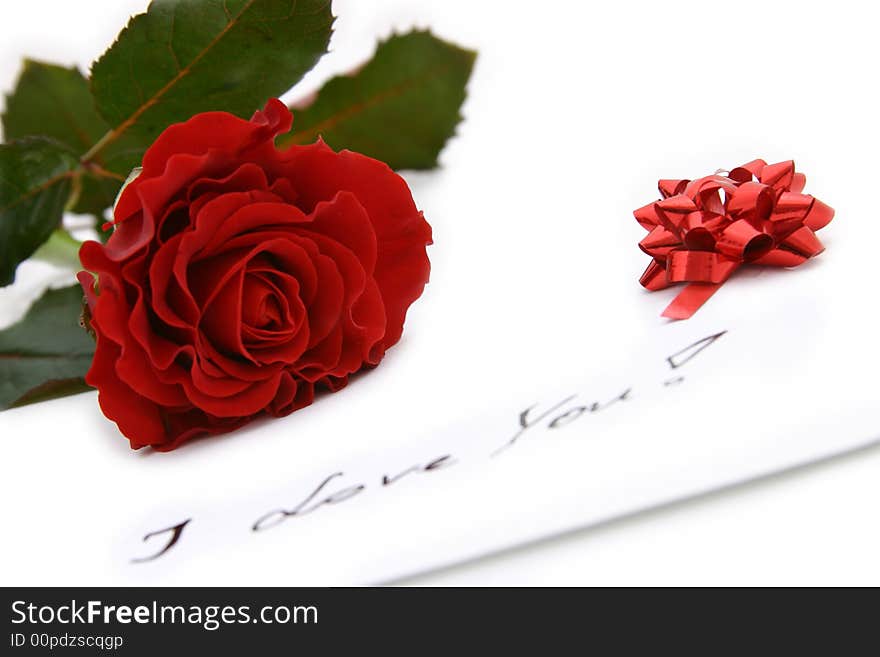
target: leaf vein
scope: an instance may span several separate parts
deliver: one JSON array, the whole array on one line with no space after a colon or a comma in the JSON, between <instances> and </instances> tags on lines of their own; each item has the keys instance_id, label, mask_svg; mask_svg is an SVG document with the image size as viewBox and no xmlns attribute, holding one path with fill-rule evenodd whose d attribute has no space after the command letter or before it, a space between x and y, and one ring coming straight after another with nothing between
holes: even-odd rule
<instances>
[{"instance_id":1,"label":"leaf vein","mask_svg":"<svg viewBox=\"0 0 880 657\"><path fill-rule=\"evenodd\" d=\"M30 189L10 203L0 209L0 213L4 213L24 201L33 196L49 189L54 185L62 181L75 175L77 171L67 171L53 176L42 183L38 186Z\"/></svg>"},{"instance_id":2,"label":"leaf vein","mask_svg":"<svg viewBox=\"0 0 880 657\"><path fill-rule=\"evenodd\" d=\"M310 128L302 132L292 134L289 138L282 141L283 146L295 144L305 144L310 143L325 131L331 130L340 123L352 117L362 113L390 98L398 97L404 94L417 84L434 79L443 75L453 67L449 65L433 68L424 75L408 79L360 102L354 103L348 107L327 117Z\"/></svg>"},{"instance_id":3,"label":"leaf vein","mask_svg":"<svg viewBox=\"0 0 880 657\"><path fill-rule=\"evenodd\" d=\"M132 126L145 111L154 105L184 77L219 43L232 28L236 26L244 15L256 0L249 0L242 8L212 40L184 67L180 69L174 77L148 99L143 102L131 115L106 135L87 153L82 157L87 161L105 147L116 140Z\"/></svg>"}]
</instances>

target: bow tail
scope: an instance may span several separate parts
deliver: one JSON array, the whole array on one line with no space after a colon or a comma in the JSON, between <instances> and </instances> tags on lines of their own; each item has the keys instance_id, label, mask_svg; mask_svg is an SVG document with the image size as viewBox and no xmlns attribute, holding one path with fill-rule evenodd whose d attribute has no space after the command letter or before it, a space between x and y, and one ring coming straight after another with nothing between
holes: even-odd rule
<instances>
[{"instance_id":1,"label":"bow tail","mask_svg":"<svg viewBox=\"0 0 880 657\"><path fill-rule=\"evenodd\" d=\"M666 308L663 312L661 316L675 320L681 320L690 318L722 285L721 283L689 283L673 300Z\"/></svg>"},{"instance_id":2,"label":"bow tail","mask_svg":"<svg viewBox=\"0 0 880 657\"><path fill-rule=\"evenodd\" d=\"M686 286L663 311L662 316L675 320L688 319L711 297L743 262L712 252L690 251L684 250L671 253L667 263L667 274L669 282L687 282Z\"/></svg>"}]
</instances>

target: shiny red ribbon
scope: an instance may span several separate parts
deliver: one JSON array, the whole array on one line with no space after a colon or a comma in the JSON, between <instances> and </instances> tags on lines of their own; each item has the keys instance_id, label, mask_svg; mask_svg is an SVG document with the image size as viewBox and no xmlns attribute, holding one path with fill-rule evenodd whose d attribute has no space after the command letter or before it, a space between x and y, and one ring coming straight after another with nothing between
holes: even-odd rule
<instances>
[{"instance_id":1,"label":"shiny red ribbon","mask_svg":"<svg viewBox=\"0 0 880 657\"><path fill-rule=\"evenodd\" d=\"M794 268L825 249L814 233L829 223L834 215L834 210L814 197L802 193L806 180L804 175L796 172L792 161L768 165L765 161L758 159L727 172L721 172L695 180L660 180L658 184L662 199L634 211L635 218L649 233L638 246L654 259L640 278L641 285L652 291L680 283L689 283L661 314L672 319L686 319L693 315L732 274L741 265L749 263Z\"/></svg>"}]
</instances>

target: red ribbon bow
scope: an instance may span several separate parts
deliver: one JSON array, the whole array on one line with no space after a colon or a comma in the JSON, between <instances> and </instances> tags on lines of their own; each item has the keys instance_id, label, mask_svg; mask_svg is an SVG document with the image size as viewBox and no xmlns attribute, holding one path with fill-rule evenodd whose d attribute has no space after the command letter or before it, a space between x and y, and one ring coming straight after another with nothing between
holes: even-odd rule
<instances>
[{"instance_id":1,"label":"red ribbon bow","mask_svg":"<svg viewBox=\"0 0 880 657\"><path fill-rule=\"evenodd\" d=\"M740 266L747 263L793 268L825 250L814 232L828 224L834 216L834 210L811 195L801 193L806 180L804 175L796 172L792 160L770 165L759 158L727 173L721 172L695 180L659 180L658 187L663 198L634 211L635 218L649 233L638 246L654 259L640 278L641 285L653 291L678 283L689 283L663 312L663 316L674 319L686 319L693 315L730 276Z\"/></svg>"}]
</instances>

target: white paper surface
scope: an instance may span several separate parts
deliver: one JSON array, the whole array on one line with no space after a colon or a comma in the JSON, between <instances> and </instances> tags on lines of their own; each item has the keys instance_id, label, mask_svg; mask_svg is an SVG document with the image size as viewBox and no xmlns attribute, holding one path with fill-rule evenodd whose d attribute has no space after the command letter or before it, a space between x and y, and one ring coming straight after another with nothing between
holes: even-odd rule
<instances>
[{"instance_id":1,"label":"white paper surface","mask_svg":"<svg viewBox=\"0 0 880 657\"><path fill-rule=\"evenodd\" d=\"M205 441L183 471L164 455L146 453L107 459L105 444L83 449L61 436L27 468L4 461L4 498L41 488L58 496L33 516L24 504L14 504L6 522L27 529L27 545L53 545L52 558L25 578L7 560L4 581L103 582L118 584L355 584L385 582L743 481L877 441L875 391L854 377L850 362L837 350L812 351L833 336L815 324L790 336L785 329L793 313L808 313L782 304L775 312L769 308L759 321L739 321L726 326L698 319L659 327L648 343L618 351L618 361L588 382L544 387L533 396L426 437L414 432L411 444L387 451L370 450L368 438L382 426L363 427L365 446L356 452L305 462L303 445L294 440L259 464L230 464L228 452ZM239 441L260 441L259 434L294 429L294 419L264 423L239 435ZM86 396L52 403L85 405ZM165 551L177 525L182 524L177 541Z\"/></svg>"},{"instance_id":2,"label":"white paper surface","mask_svg":"<svg viewBox=\"0 0 880 657\"><path fill-rule=\"evenodd\" d=\"M336 3L339 30L331 54L305 88L367 56L376 36L418 23L481 51L458 136L443 154L443 170L406 176L435 231L432 283L408 316L406 334L381 367L290 418L255 424L228 436L196 442L170 454L134 453L88 394L0 413L0 488L4 528L0 580L5 584L337 584L387 581L750 478L869 443L877 438L878 311L872 287L880 234L875 195L878 100L873 85L872 22L807 3L752 3L724 16L724 30L704 29L721 21L698 2L644 3L599 15L582 2L540 14L509 12L500 21L496 3L447 2ZM647 261L635 244L644 234L630 212L655 197L656 178L698 176L756 158L793 159L807 175L807 190L838 210L835 220L819 234L828 251L795 271L744 269L687 322L669 323L657 317L677 290L646 294L636 282ZM42 18L31 42L19 35L5 51L86 65L114 35L115 17L104 38L86 34L78 44L62 21L56 27L69 41L49 38L52 12L33 3ZM629 397L549 431L550 415L495 458L489 456L518 432L520 412L533 405L537 414L576 393L569 405L607 403L631 387ZM278 509L294 510L326 477L341 471L312 502L355 485L364 490L258 533L250 530L257 518ZM15 287L0 291L0 324L12 322L47 271L25 266ZM783 73L752 76L744 98L724 62L736 60L739 73L790 61ZM725 334L676 371L664 359L692 343L725 330ZM144 536L190 519L176 544L153 562L131 563L160 551L169 533ZM449 454L456 463L406 475L386 486L381 480ZM689 81L706 81L694 101L669 77L676 70ZM806 46L838 32L849 36L826 49ZM763 47L750 50L738 36L747 33Z\"/></svg>"}]
</instances>

